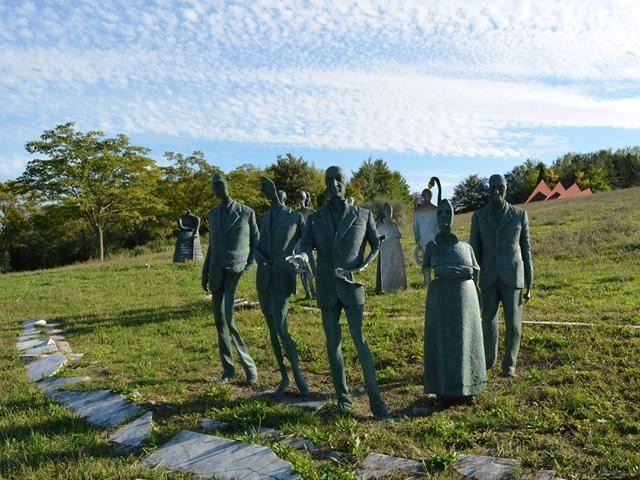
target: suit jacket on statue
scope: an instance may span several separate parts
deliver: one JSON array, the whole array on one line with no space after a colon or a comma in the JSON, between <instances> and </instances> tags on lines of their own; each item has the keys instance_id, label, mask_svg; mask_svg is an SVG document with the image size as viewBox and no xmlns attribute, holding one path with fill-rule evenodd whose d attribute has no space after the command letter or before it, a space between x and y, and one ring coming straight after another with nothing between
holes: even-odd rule
<instances>
[{"instance_id":1,"label":"suit jacket on statue","mask_svg":"<svg viewBox=\"0 0 640 480\"><path fill-rule=\"evenodd\" d=\"M364 261L364 251L366 242L373 249L379 247L379 241L372 212L367 209L346 205L344 212L336 230L333 225L331 214L327 203L308 217L302 243L303 249L309 253L314 247L317 251L316 283L317 301L320 308L329 308L334 306L339 299L344 305L364 305L364 286L351 284L335 276L335 268L354 269L361 267Z\"/></svg>"},{"instance_id":2,"label":"suit jacket on statue","mask_svg":"<svg viewBox=\"0 0 640 480\"><path fill-rule=\"evenodd\" d=\"M296 275L294 265L286 261L285 258L294 254L294 250L298 240L302 237L304 226L304 220L302 214L285 207L277 207L271 209L262 217L260 227L259 254L266 260L266 264L259 260L256 281L256 285L259 292L265 291L269 287L288 296L296 292Z\"/></svg>"},{"instance_id":3,"label":"suit jacket on statue","mask_svg":"<svg viewBox=\"0 0 640 480\"><path fill-rule=\"evenodd\" d=\"M470 242L481 268L480 273L480 288L486 288L490 287L500 280L510 288L522 288L531 287L533 275L527 213L523 209L507 204L506 210L498 224L490 204L472 214Z\"/></svg>"},{"instance_id":4,"label":"suit jacket on statue","mask_svg":"<svg viewBox=\"0 0 640 480\"><path fill-rule=\"evenodd\" d=\"M211 209L209 213L209 226L210 230L209 243L203 269L203 276L208 275L209 289L214 292L221 287L223 270L240 273L253 264L253 253L259 241L259 234L254 212L251 208L232 200L224 222L221 222L221 205Z\"/></svg>"}]
</instances>

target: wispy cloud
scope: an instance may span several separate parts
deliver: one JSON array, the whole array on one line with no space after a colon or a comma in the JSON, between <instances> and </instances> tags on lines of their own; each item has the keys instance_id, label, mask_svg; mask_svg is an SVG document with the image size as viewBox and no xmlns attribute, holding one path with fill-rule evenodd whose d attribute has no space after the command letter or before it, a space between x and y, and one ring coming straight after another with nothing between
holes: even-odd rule
<instances>
[{"instance_id":1,"label":"wispy cloud","mask_svg":"<svg viewBox=\"0 0 640 480\"><path fill-rule=\"evenodd\" d=\"M82 128L101 128L111 131L323 148L405 151L433 154L487 157L519 157L563 142L562 138L535 133L537 127L606 127L640 130L640 53L640 31L635 24L640 15L640 1L439 2L433 1L348 1L255 0L250 2L158 1L135 5L129 1L83 1L65 5L28 2L0 6L0 125L33 123L39 128L51 128L54 122L74 118Z\"/></svg>"}]
</instances>

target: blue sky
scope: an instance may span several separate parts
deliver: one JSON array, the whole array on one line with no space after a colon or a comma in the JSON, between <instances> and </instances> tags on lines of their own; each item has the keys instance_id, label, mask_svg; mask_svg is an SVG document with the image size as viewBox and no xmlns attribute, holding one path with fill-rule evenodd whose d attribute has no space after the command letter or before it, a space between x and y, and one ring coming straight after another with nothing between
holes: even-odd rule
<instances>
[{"instance_id":1,"label":"blue sky","mask_svg":"<svg viewBox=\"0 0 640 480\"><path fill-rule=\"evenodd\" d=\"M405 175L414 190L421 190L431 175L440 175L448 195L455 184L469 174L503 173L530 157L550 162L565 152L640 145L640 30L636 25L640 12L639 1L428 1L338 1L256 0L245 2L203 1L84 0L0 1L0 180L18 177L29 158L23 145L61 122L76 121L78 129L128 134L134 144L148 146L158 161L166 149L186 153L200 148L210 162L229 170L244 163L268 166L280 152L301 155L322 169L335 163L353 171L367 157L381 157Z\"/></svg>"}]
</instances>

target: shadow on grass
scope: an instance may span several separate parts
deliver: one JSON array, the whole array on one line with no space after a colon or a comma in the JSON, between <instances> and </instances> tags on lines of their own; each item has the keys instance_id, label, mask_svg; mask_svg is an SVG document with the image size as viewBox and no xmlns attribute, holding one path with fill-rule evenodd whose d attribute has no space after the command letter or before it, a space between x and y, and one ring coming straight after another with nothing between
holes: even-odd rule
<instances>
[{"instance_id":1,"label":"shadow on grass","mask_svg":"<svg viewBox=\"0 0 640 480\"><path fill-rule=\"evenodd\" d=\"M210 307L208 303L201 301L197 301L189 304L172 307L140 309L136 310L125 310L113 315L91 315L71 316L54 320L64 322L65 330L69 335L79 334L77 335L89 334L95 331L110 327L132 327L141 326L147 324L159 324L167 321L184 319L201 316L204 314L210 314Z\"/></svg>"}]
</instances>

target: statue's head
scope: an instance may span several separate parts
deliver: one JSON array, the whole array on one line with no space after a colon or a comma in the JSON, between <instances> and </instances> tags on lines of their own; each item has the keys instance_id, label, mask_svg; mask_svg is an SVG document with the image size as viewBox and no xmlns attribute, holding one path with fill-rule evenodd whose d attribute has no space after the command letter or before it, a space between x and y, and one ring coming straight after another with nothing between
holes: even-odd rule
<instances>
[{"instance_id":1,"label":"statue's head","mask_svg":"<svg viewBox=\"0 0 640 480\"><path fill-rule=\"evenodd\" d=\"M424 205L429 205L431 204L432 192L430 188L426 188L422 191L421 196L423 200L422 203Z\"/></svg>"},{"instance_id":2,"label":"statue's head","mask_svg":"<svg viewBox=\"0 0 640 480\"><path fill-rule=\"evenodd\" d=\"M228 189L226 181L222 175L216 172L212 177L212 188L215 195L220 199L224 199L229 197Z\"/></svg>"},{"instance_id":3,"label":"statue's head","mask_svg":"<svg viewBox=\"0 0 640 480\"><path fill-rule=\"evenodd\" d=\"M192 210L189 208L187 208L185 212L185 215L192 215Z\"/></svg>"},{"instance_id":4,"label":"statue's head","mask_svg":"<svg viewBox=\"0 0 640 480\"><path fill-rule=\"evenodd\" d=\"M344 200L347 182L347 179L344 170L338 166L330 166L325 173L325 182L329 200L340 199Z\"/></svg>"},{"instance_id":5,"label":"statue's head","mask_svg":"<svg viewBox=\"0 0 640 480\"><path fill-rule=\"evenodd\" d=\"M393 219L393 207L390 203L386 202L385 202L383 206L383 219L386 221L391 222Z\"/></svg>"},{"instance_id":6,"label":"statue's head","mask_svg":"<svg viewBox=\"0 0 640 480\"><path fill-rule=\"evenodd\" d=\"M297 201L301 207L305 207L306 205L306 197L307 195L305 191L299 190L297 190L295 195Z\"/></svg>"},{"instance_id":7,"label":"statue's head","mask_svg":"<svg viewBox=\"0 0 640 480\"><path fill-rule=\"evenodd\" d=\"M279 201L283 206L286 204L286 200L287 196L285 191L281 190L280 189L277 193Z\"/></svg>"},{"instance_id":8,"label":"statue's head","mask_svg":"<svg viewBox=\"0 0 640 480\"><path fill-rule=\"evenodd\" d=\"M277 190L272 180L265 176L260 177L261 190L264 195L271 201L278 200Z\"/></svg>"},{"instance_id":9,"label":"statue's head","mask_svg":"<svg viewBox=\"0 0 640 480\"><path fill-rule=\"evenodd\" d=\"M454 215L454 211L453 207L451 203L448 199L443 199L438 206L437 212L437 216L438 228L440 232L445 233L450 233L453 223Z\"/></svg>"},{"instance_id":10,"label":"statue's head","mask_svg":"<svg viewBox=\"0 0 640 480\"><path fill-rule=\"evenodd\" d=\"M497 174L493 174L489 179L489 200L492 205L497 206L503 206L505 202L505 197L507 189L507 184L505 179L503 175Z\"/></svg>"}]
</instances>

